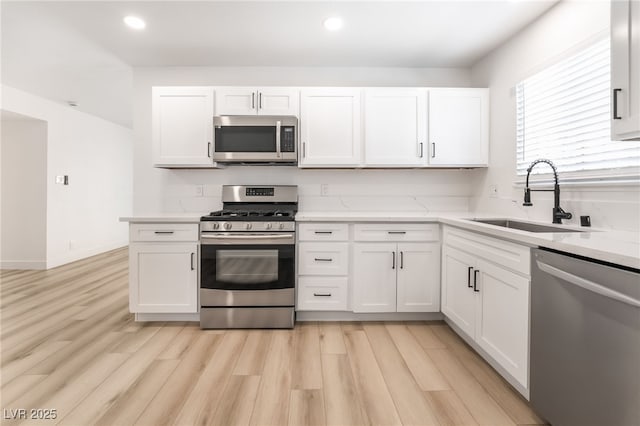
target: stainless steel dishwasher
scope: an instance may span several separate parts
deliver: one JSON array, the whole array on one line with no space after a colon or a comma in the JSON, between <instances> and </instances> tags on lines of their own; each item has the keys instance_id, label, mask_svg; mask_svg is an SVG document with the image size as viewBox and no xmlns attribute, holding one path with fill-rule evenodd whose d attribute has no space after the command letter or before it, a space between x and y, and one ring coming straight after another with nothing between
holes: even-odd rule
<instances>
[{"instance_id":1,"label":"stainless steel dishwasher","mask_svg":"<svg viewBox=\"0 0 640 426\"><path fill-rule=\"evenodd\" d=\"M640 426L640 271L546 249L533 249L532 254L531 314L530 400L537 413L554 426L592 425L596 426Z\"/></svg>"}]
</instances>

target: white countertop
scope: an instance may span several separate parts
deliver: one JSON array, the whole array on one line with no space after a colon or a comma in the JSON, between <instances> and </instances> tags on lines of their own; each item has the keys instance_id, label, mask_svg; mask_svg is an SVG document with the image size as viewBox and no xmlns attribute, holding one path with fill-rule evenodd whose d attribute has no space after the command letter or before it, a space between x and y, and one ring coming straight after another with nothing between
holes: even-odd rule
<instances>
[{"instance_id":1,"label":"white countertop","mask_svg":"<svg viewBox=\"0 0 640 426\"><path fill-rule=\"evenodd\" d=\"M580 230L586 232L566 233L534 233L475 222L468 220L474 218L503 218L498 215L493 215L465 212L377 212L355 211L301 211L296 214L296 222L405 222L442 223L531 246L539 246L554 249L629 267L640 269L640 233L558 225L527 220L515 219L520 221ZM173 214L145 215L119 218L123 222L150 223L198 223L202 215L191 213L177 213Z\"/></svg>"},{"instance_id":2,"label":"white countertop","mask_svg":"<svg viewBox=\"0 0 640 426\"><path fill-rule=\"evenodd\" d=\"M145 215L126 217L120 217L119 222L144 223L199 223L201 216L207 213L200 214L190 213L166 213L168 214Z\"/></svg>"}]
</instances>

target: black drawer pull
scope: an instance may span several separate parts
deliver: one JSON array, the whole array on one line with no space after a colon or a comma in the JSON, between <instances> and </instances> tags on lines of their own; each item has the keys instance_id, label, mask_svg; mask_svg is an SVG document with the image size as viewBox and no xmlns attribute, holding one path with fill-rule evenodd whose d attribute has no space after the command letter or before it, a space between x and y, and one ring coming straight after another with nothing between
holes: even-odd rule
<instances>
[{"instance_id":1,"label":"black drawer pull","mask_svg":"<svg viewBox=\"0 0 640 426\"><path fill-rule=\"evenodd\" d=\"M388 234L406 234L406 231L388 231Z\"/></svg>"},{"instance_id":2,"label":"black drawer pull","mask_svg":"<svg viewBox=\"0 0 640 426\"><path fill-rule=\"evenodd\" d=\"M157 234L172 234L175 232L173 231L154 231L156 235Z\"/></svg>"},{"instance_id":3,"label":"black drawer pull","mask_svg":"<svg viewBox=\"0 0 640 426\"><path fill-rule=\"evenodd\" d=\"M477 270L474 270L474 279L473 288L475 292L480 292L477 287L477 274L481 271Z\"/></svg>"},{"instance_id":4,"label":"black drawer pull","mask_svg":"<svg viewBox=\"0 0 640 426\"><path fill-rule=\"evenodd\" d=\"M331 295L331 293L313 293L314 296L319 297L330 297Z\"/></svg>"},{"instance_id":5,"label":"black drawer pull","mask_svg":"<svg viewBox=\"0 0 640 426\"><path fill-rule=\"evenodd\" d=\"M471 266L469 267L468 268L468 288L472 288L471 281L471 275L474 268Z\"/></svg>"},{"instance_id":6,"label":"black drawer pull","mask_svg":"<svg viewBox=\"0 0 640 426\"><path fill-rule=\"evenodd\" d=\"M320 262L332 262L333 259L331 258L314 258L315 261Z\"/></svg>"},{"instance_id":7,"label":"black drawer pull","mask_svg":"<svg viewBox=\"0 0 640 426\"><path fill-rule=\"evenodd\" d=\"M315 231L315 234L331 234L334 232L332 231Z\"/></svg>"}]
</instances>

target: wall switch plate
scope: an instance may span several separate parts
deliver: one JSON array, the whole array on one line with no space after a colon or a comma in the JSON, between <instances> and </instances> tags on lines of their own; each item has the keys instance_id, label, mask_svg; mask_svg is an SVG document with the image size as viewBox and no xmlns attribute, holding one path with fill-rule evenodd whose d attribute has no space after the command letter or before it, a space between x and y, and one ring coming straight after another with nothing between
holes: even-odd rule
<instances>
[{"instance_id":1,"label":"wall switch plate","mask_svg":"<svg viewBox=\"0 0 640 426\"><path fill-rule=\"evenodd\" d=\"M489 188L489 197L493 198L497 198L498 196L498 190L497 185L490 185Z\"/></svg>"},{"instance_id":2,"label":"wall switch plate","mask_svg":"<svg viewBox=\"0 0 640 426\"><path fill-rule=\"evenodd\" d=\"M195 188L195 196L198 197L202 197L203 195L203 185L196 185Z\"/></svg>"},{"instance_id":3,"label":"wall switch plate","mask_svg":"<svg viewBox=\"0 0 640 426\"><path fill-rule=\"evenodd\" d=\"M55 176L55 183L58 184L64 184L64 180L65 176L59 175L57 176Z\"/></svg>"},{"instance_id":4,"label":"wall switch plate","mask_svg":"<svg viewBox=\"0 0 640 426\"><path fill-rule=\"evenodd\" d=\"M329 185L327 184L321 184L320 190L321 196L327 196L329 192Z\"/></svg>"}]
</instances>

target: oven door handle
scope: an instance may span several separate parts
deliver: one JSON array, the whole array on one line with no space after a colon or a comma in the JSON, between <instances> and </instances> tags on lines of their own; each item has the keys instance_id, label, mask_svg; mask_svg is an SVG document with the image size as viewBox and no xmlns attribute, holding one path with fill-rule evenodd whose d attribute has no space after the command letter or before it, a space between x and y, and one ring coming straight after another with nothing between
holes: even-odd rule
<instances>
[{"instance_id":1,"label":"oven door handle","mask_svg":"<svg viewBox=\"0 0 640 426\"><path fill-rule=\"evenodd\" d=\"M293 244L295 241L295 237L293 233L287 233L285 234L243 234L239 235L227 234L217 234L213 235L201 234L201 244L209 245L216 244L256 244L260 245L269 244Z\"/></svg>"}]
</instances>

